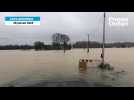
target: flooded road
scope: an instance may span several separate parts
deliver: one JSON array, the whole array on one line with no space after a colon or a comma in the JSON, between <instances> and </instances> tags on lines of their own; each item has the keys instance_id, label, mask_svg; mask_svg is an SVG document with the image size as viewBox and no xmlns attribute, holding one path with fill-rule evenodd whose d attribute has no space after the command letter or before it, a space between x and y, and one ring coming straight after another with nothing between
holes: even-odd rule
<instances>
[{"instance_id":1,"label":"flooded road","mask_svg":"<svg viewBox=\"0 0 134 100\"><path fill-rule=\"evenodd\" d=\"M88 86L111 86L109 87L116 86L134 86L134 52L134 48L108 48L107 47L105 57L106 55L106 62L113 66L114 67L114 71L105 71L95 67L88 67L87 69L83 70L79 70L79 59L86 58L91 59L95 59L100 60L101 49L90 49L89 53L87 55L86 49L73 49L68 51L67 50L65 54L64 51L58 51L54 50L50 51L43 51L25 50L27 51L19 50L1 50L0 53L0 86L14 86L18 87L29 86L34 86L38 87L47 86L81 86L79 87Z\"/></svg>"}]
</instances>

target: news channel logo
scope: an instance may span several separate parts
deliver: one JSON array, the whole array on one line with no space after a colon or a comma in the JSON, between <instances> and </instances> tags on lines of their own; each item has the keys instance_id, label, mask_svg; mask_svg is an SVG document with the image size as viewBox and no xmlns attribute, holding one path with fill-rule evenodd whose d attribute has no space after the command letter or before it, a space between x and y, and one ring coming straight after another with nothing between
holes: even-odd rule
<instances>
[{"instance_id":1,"label":"news channel logo","mask_svg":"<svg viewBox=\"0 0 134 100\"><path fill-rule=\"evenodd\" d=\"M31 26L36 25L34 26L39 25L40 25L40 16L6 16L4 20L6 26L7 25L12 26L21 25L26 26L24 25L28 26L31 25L29 26L33 25Z\"/></svg>"},{"instance_id":2,"label":"news channel logo","mask_svg":"<svg viewBox=\"0 0 134 100\"><path fill-rule=\"evenodd\" d=\"M128 18L124 17L109 17L108 21L109 19L109 26L112 27L112 26L117 27L124 27L128 26Z\"/></svg>"}]
</instances>

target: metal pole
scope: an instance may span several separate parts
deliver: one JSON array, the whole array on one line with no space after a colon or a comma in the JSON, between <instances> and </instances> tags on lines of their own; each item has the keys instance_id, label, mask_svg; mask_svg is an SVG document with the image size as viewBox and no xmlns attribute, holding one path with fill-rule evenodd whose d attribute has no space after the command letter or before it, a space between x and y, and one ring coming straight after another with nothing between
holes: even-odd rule
<instances>
[{"instance_id":1,"label":"metal pole","mask_svg":"<svg viewBox=\"0 0 134 100\"><path fill-rule=\"evenodd\" d=\"M65 41L64 43L64 54L65 52Z\"/></svg>"},{"instance_id":2,"label":"metal pole","mask_svg":"<svg viewBox=\"0 0 134 100\"><path fill-rule=\"evenodd\" d=\"M105 50L105 18L106 16L104 11L104 19L103 23L104 21L103 26L103 42L102 55L102 63L104 66L105 58L104 60L105 52L104 54Z\"/></svg>"},{"instance_id":3,"label":"metal pole","mask_svg":"<svg viewBox=\"0 0 134 100\"><path fill-rule=\"evenodd\" d=\"M87 51L89 54L89 33L88 35L88 40L87 47Z\"/></svg>"}]
</instances>

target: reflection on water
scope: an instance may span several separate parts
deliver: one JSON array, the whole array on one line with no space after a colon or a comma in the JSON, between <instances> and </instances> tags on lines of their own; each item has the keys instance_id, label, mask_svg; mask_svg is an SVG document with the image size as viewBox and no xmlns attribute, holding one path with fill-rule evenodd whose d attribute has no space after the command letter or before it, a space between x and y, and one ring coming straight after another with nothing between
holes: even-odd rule
<instances>
[{"instance_id":1,"label":"reflection on water","mask_svg":"<svg viewBox=\"0 0 134 100\"><path fill-rule=\"evenodd\" d=\"M79 62L79 67L78 65L79 69L79 72L82 73L86 73L87 70L87 66L85 62L83 63L84 62ZM83 64L85 65L80 65Z\"/></svg>"},{"instance_id":2,"label":"reflection on water","mask_svg":"<svg viewBox=\"0 0 134 100\"><path fill-rule=\"evenodd\" d=\"M134 62L133 64L134 51L133 53L134 48L114 48L110 49L106 49L106 62L110 63L113 67L114 66L115 70L113 71L102 70L97 67L91 65L96 63L88 64L91 66L83 67L79 67L79 59L98 59L96 64L98 64L100 60L101 49L91 49L89 53L87 54L86 50L80 49L75 49L68 51L64 54L64 52L62 51L36 51L32 50L28 51L10 50L11 51L5 50L1 50L0 53L1 58L0 59L0 85L3 86L134 86L134 79L133 81L134 71ZM127 59L125 58L128 57Z\"/></svg>"},{"instance_id":3,"label":"reflection on water","mask_svg":"<svg viewBox=\"0 0 134 100\"><path fill-rule=\"evenodd\" d=\"M86 75L87 70L87 66L83 67L79 66L79 73L83 73L84 74L85 73Z\"/></svg>"}]
</instances>

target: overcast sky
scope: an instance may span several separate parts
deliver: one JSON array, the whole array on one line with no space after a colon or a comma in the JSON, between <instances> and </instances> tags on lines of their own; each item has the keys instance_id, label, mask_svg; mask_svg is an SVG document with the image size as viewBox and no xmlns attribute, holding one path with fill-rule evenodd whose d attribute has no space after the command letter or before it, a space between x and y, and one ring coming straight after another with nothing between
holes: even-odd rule
<instances>
[{"instance_id":1,"label":"overcast sky","mask_svg":"<svg viewBox=\"0 0 134 100\"><path fill-rule=\"evenodd\" d=\"M42 41L46 43L51 43L51 37L53 33L61 33L68 34L71 39L71 42L80 41L86 41L87 39L87 35L89 32L90 36L90 40L95 41L102 41L102 34L103 12L0 12L0 45L4 44L33 44L33 42L38 41ZM116 42L129 41L134 42L134 12L107 12L106 15L106 42ZM39 26L8 26L4 25L4 17L6 16L40 16L41 18L41 25ZM110 27L108 23L108 18L110 17L123 17L128 18L128 26L124 27Z\"/></svg>"}]
</instances>

